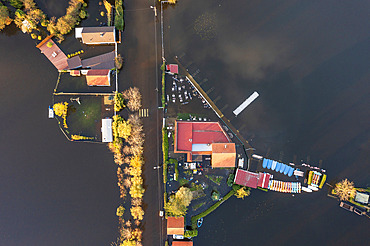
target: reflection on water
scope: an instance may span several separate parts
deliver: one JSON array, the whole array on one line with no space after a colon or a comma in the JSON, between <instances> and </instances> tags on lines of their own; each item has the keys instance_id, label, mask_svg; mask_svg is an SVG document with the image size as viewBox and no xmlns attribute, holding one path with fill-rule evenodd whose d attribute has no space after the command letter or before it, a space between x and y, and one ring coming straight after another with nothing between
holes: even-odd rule
<instances>
[{"instance_id":1,"label":"reflection on water","mask_svg":"<svg viewBox=\"0 0 370 246\"><path fill-rule=\"evenodd\" d=\"M370 40L368 16L369 2L359 1L333 5L331 1L319 2L306 1L262 2L239 1L231 3L222 1L188 1L165 13L165 43L167 58L171 62L171 56L179 56L189 71L222 111L242 134L261 154L291 162L308 161L327 169L329 181L348 177L360 186L369 185L368 151L370 98L368 82L370 78L369 68ZM358 230L354 241L361 243L368 221L341 211L336 201L326 198L325 190L316 194L291 197L268 192L255 191L243 202L232 198L206 219L195 242L200 245L251 245L261 244L292 245L297 241L301 245L319 244L332 245L337 244L341 245L352 244L351 237ZM261 95L236 118L231 112L255 91ZM202 37L207 31L218 34L209 40ZM211 17L215 17L217 25L213 26ZM204 17L204 26L198 25ZM355 225L349 229L347 224ZM336 231L342 232L339 237Z\"/></svg>"}]
</instances>

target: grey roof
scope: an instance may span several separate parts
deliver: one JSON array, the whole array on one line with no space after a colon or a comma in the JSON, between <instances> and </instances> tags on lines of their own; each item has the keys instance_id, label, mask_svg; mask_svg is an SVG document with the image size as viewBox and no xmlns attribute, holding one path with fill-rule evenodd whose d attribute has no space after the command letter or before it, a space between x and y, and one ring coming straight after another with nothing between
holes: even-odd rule
<instances>
[{"instance_id":1,"label":"grey roof","mask_svg":"<svg viewBox=\"0 0 370 246\"><path fill-rule=\"evenodd\" d=\"M369 194L364 193L356 192L355 201L365 204L368 204L369 200Z\"/></svg>"},{"instance_id":2,"label":"grey roof","mask_svg":"<svg viewBox=\"0 0 370 246\"><path fill-rule=\"evenodd\" d=\"M82 66L83 68L102 69L111 69L115 68L115 63L114 61L115 57L115 53L113 50L112 52L106 53L101 55L86 59L82 60Z\"/></svg>"},{"instance_id":3,"label":"grey roof","mask_svg":"<svg viewBox=\"0 0 370 246\"><path fill-rule=\"evenodd\" d=\"M104 26L102 27L83 27L81 34L83 43L88 44L98 44L113 43L116 41L115 38L115 27L113 26Z\"/></svg>"},{"instance_id":4,"label":"grey roof","mask_svg":"<svg viewBox=\"0 0 370 246\"><path fill-rule=\"evenodd\" d=\"M81 60L79 56L75 56L67 60L69 70L70 69L74 69L82 66Z\"/></svg>"}]
</instances>

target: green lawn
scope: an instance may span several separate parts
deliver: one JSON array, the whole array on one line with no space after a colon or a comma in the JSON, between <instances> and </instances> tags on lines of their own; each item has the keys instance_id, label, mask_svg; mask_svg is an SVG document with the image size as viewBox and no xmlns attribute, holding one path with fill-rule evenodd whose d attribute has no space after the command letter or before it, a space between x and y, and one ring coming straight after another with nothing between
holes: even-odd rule
<instances>
[{"instance_id":1,"label":"green lawn","mask_svg":"<svg viewBox=\"0 0 370 246\"><path fill-rule=\"evenodd\" d=\"M95 97L89 96L91 97L80 97L81 106L75 102L70 103L70 107L68 111L67 123L69 127L69 131L73 134L78 134L86 136L93 136L97 135L97 123L100 123L101 119L101 113L102 97Z\"/></svg>"}]
</instances>

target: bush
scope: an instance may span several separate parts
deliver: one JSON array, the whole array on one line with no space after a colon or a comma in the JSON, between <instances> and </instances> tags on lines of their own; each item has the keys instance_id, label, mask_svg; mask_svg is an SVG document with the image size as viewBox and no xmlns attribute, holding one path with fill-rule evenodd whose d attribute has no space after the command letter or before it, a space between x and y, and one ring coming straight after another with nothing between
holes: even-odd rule
<instances>
[{"instance_id":1,"label":"bush","mask_svg":"<svg viewBox=\"0 0 370 246\"><path fill-rule=\"evenodd\" d=\"M184 237L190 238L198 236L198 230L196 229L192 230L186 230L184 233Z\"/></svg>"},{"instance_id":2,"label":"bush","mask_svg":"<svg viewBox=\"0 0 370 246\"><path fill-rule=\"evenodd\" d=\"M116 58L115 56L115 65L117 69L121 69L123 65L123 59L121 55L119 53Z\"/></svg>"},{"instance_id":3,"label":"bush","mask_svg":"<svg viewBox=\"0 0 370 246\"><path fill-rule=\"evenodd\" d=\"M114 99L114 110L117 112L121 111L125 106L125 103L122 93L116 93Z\"/></svg>"},{"instance_id":4,"label":"bush","mask_svg":"<svg viewBox=\"0 0 370 246\"><path fill-rule=\"evenodd\" d=\"M81 19L85 19L87 16L87 12L85 10L81 10L80 14L79 12L79 16Z\"/></svg>"},{"instance_id":5,"label":"bush","mask_svg":"<svg viewBox=\"0 0 370 246\"><path fill-rule=\"evenodd\" d=\"M17 9L21 9L23 6L23 2L20 0L9 0L10 5Z\"/></svg>"},{"instance_id":6,"label":"bush","mask_svg":"<svg viewBox=\"0 0 370 246\"><path fill-rule=\"evenodd\" d=\"M227 184L229 187L233 187L232 186L234 182L234 179L235 175L234 174L230 174L227 180Z\"/></svg>"},{"instance_id":7,"label":"bush","mask_svg":"<svg viewBox=\"0 0 370 246\"><path fill-rule=\"evenodd\" d=\"M115 3L115 7L116 11L114 23L117 30L123 31L124 27L124 18L123 13L122 0L116 0Z\"/></svg>"}]
</instances>

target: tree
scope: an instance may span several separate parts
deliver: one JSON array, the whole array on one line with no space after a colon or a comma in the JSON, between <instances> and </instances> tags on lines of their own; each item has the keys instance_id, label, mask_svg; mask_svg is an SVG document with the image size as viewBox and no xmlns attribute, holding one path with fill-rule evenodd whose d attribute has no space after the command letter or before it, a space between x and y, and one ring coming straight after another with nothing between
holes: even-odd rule
<instances>
[{"instance_id":1,"label":"tree","mask_svg":"<svg viewBox=\"0 0 370 246\"><path fill-rule=\"evenodd\" d=\"M9 16L9 12L7 7L2 5L0 1L0 30L4 29L6 25L9 25L12 21L12 20Z\"/></svg>"},{"instance_id":2,"label":"tree","mask_svg":"<svg viewBox=\"0 0 370 246\"><path fill-rule=\"evenodd\" d=\"M332 192L339 197L340 200L348 201L350 198L354 198L356 191L354 187L354 183L349 181L348 178L337 183L334 188Z\"/></svg>"},{"instance_id":3,"label":"tree","mask_svg":"<svg viewBox=\"0 0 370 246\"><path fill-rule=\"evenodd\" d=\"M118 217L122 217L125 211L125 209L122 205L118 207L116 213L116 214Z\"/></svg>"},{"instance_id":4,"label":"tree","mask_svg":"<svg viewBox=\"0 0 370 246\"><path fill-rule=\"evenodd\" d=\"M114 97L114 110L118 112L122 110L125 106L125 102L123 97L122 94L123 93L116 93Z\"/></svg>"},{"instance_id":5,"label":"tree","mask_svg":"<svg viewBox=\"0 0 370 246\"><path fill-rule=\"evenodd\" d=\"M136 207L131 207L130 209L132 217L136 220L141 220L139 221L143 220L144 211L143 210L141 206L134 206Z\"/></svg>"},{"instance_id":6,"label":"tree","mask_svg":"<svg viewBox=\"0 0 370 246\"><path fill-rule=\"evenodd\" d=\"M61 103L57 103L53 105L53 108L54 112L57 116L61 116L67 113L68 105L68 103L66 102L59 102Z\"/></svg>"},{"instance_id":7,"label":"tree","mask_svg":"<svg viewBox=\"0 0 370 246\"><path fill-rule=\"evenodd\" d=\"M235 196L238 198L240 198L245 199L243 198L250 195L250 191L247 187L243 187L239 189L238 189L235 194Z\"/></svg>"},{"instance_id":8,"label":"tree","mask_svg":"<svg viewBox=\"0 0 370 246\"><path fill-rule=\"evenodd\" d=\"M122 68L123 64L123 59L121 55L119 53L116 58L115 56L115 64L116 68L120 70Z\"/></svg>"},{"instance_id":9,"label":"tree","mask_svg":"<svg viewBox=\"0 0 370 246\"><path fill-rule=\"evenodd\" d=\"M186 187L180 187L180 188L176 193L176 194L170 197L169 201L165 204L165 208L168 215L176 217L186 216L185 215L188 207L193 197L192 193L190 189Z\"/></svg>"},{"instance_id":10,"label":"tree","mask_svg":"<svg viewBox=\"0 0 370 246\"><path fill-rule=\"evenodd\" d=\"M141 100L142 98L141 93L140 93L138 88L136 87L131 87L123 92L123 94L124 98L128 100L127 105L128 108L132 111L136 111L140 109L141 107Z\"/></svg>"}]
</instances>

